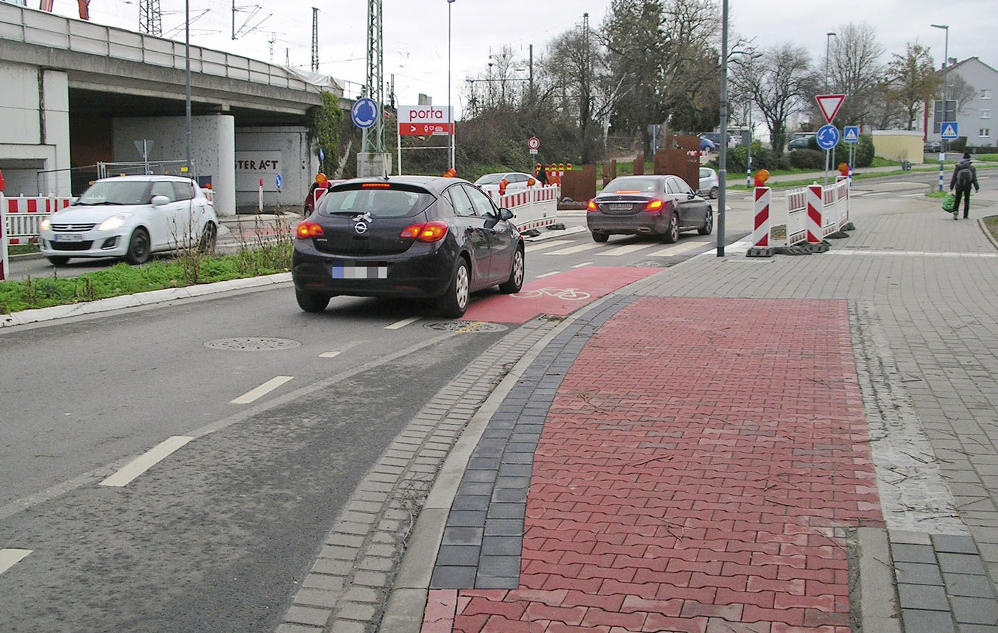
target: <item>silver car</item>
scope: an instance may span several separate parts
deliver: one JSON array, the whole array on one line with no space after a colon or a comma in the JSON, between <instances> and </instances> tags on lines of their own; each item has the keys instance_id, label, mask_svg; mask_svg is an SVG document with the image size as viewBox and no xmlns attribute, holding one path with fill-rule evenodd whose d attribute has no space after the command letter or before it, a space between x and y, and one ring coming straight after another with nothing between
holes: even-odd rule
<instances>
[{"instance_id":1,"label":"silver car","mask_svg":"<svg viewBox=\"0 0 998 633\"><path fill-rule=\"evenodd\" d=\"M108 178L96 181L71 205L53 214L41 223L39 244L42 254L55 266L65 265L70 258L121 258L132 264L143 264L155 253L189 247L212 250L216 243L218 221L213 207L197 184L188 178L168 176L143 175Z\"/></svg>"},{"instance_id":2,"label":"silver car","mask_svg":"<svg viewBox=\"0 0 998 633\"><path fill-rule=\"evenodd\" d=\"M713 212L709 203L694 192L690 186L677 176L672 175L621 176L610 182L587 206L587 225L595 242L606 242L610 234L655 235L667 243L676 243L681 231L696 230L702 235L709 235L713 228Z\"/></svg>"},{"instance_id":3,"label":"silver car","mask_svg":"<svg viewBox=\"0 0 998 633\"><path fill-rule=\"evenodd\" d=\"M718 198L718 189L719 183L718 176L715 170L701 167L699 170L699 186L698 193L702 196L708 196L712 199Z\"/></svg>"}]
</instances>

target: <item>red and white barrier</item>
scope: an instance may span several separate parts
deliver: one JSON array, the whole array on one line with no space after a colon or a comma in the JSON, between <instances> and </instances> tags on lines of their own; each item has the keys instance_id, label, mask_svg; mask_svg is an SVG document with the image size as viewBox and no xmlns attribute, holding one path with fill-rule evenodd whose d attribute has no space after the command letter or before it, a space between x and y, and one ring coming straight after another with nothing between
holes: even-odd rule
<instances>
[{"instance_id":1,"label":"red and white barrier","mask_svg":"<svg viewBox=\"0 0 998 633\"><path fill-rule=\"evenodd\" d=\"M839 178L835 184L824 187L814 184L806 188L788 191L787 199L786 245L791 246L802 242L819 243L827 236L840 230L849 220L849 178Z\"/></svg>"},{"instance_id":2,"label":"red and white barrier","mask_svg":"<svg viewBox=\"0 0 998 633\"><path fill-rule=\"evenodd\" d=\"M37 242L40 229L41 222L55 212L70 205L71 197L12 197L3 199L2 204L7 215L5 224L7 231L7 243L11 245L17 245Z\"/></svg>"},{"instance_id":3,"label":"red and white barrier","mask_svg":"<svg viewBox=\"0 0 998 633\"><path fill-rule=\"evenodd\" d=\"M822 226L823 228L822 214L824 205L823 200L822 185L811 185L806 188L807 193L806 240L809 243L819 243L823 240Z\"/></svg>"},{"instance_id":4,"label":"red and white barrier","mask_svg":"<svg viewBox=\"0 0 998 633\"><path fill-rule=\"evenodd\" d=\"M520 232L557 224L557 204L559 188L555 185L529 187L528 189L499 196L498 191L490 188L486 191L498 207L509 209L517 215L512 222Z\"/></svg>"},{"instance_id":5,"label":"red and white barrier","mask_svg":"<svg viewBox=\"0 0 998 633\"><path fill-rule=\"evenodd\" d=\"M771 222L770 218L771 188L767 187L756 187L754 198L754 227L751 237L752 245L756 247L766 247L770 245L771 239Z\"/></svg>"},{"instance_id":6,"label":"red and white barrier","mask_svg":"<svg viewBox=\"0 0 998 633\"><path fill-rule=\"evenodd\" d=\"M6 280L9 268L7 238L7 205L2 191L0 191L0 281Z\"/></svg>"}]
</instances>

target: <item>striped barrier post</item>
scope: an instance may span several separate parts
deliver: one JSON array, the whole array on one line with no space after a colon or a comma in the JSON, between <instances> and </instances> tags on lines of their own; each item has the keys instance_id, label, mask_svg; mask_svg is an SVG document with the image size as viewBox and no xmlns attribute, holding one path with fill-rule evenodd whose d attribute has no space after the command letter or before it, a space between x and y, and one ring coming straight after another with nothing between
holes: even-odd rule
<instances>
[{"instance_id":1,"label":"striped barrier post","mask_svg":"<svg viewBox=\"0 0 998 633\"><path fill-rule=\"evenodd\" d=\"M823 189L821 185L814 184L807 187L807 214L806 221L807 243L822 243L822 214L824 203Z\"/></svg>"},{"instance_id":2,"label":"striped barrier post","mask_svg":"<svg viewBox=\"0 0 998 633\"><path fill-rule=\"evenodd\" d=\"M7 206L5 197L2 191L0 191L0 281L6 280L9 268L7 237Z\"/></svg>"},{"instance_id":3,"label":"striped barrier post","mask_svg":"<svg viewBox=\"0 0 998 633\"><path fill-rule=\"evenodd\" d=\"M771 188L767 187L756 187L754 191L754 227L751 239L753 246L762 247L770 246L771 238L770 204L771 202Z\"/></svg>"}]
</instances>

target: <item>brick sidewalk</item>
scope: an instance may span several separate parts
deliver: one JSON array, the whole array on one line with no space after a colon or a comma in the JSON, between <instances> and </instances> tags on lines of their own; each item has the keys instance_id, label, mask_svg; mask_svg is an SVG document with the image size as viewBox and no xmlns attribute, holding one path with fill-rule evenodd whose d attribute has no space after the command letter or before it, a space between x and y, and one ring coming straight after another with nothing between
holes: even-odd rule
<instances>
[{"instance_id":1,"label":"brick sidewalk","mask_svg":"<svg viewBox=\"0 0 998 633\"><path fill-rule=\"evenodd\" d=\"M845 633L849 630L849 591L846 528L882 524L863 410L853 362L846 305L840 301L789 301L644 298L614 315L587 343L557 391L536 450L526 510L519 588L514 590L435 589L430 593L422 632L696 631Z\"/></svg>"}]
</instances>

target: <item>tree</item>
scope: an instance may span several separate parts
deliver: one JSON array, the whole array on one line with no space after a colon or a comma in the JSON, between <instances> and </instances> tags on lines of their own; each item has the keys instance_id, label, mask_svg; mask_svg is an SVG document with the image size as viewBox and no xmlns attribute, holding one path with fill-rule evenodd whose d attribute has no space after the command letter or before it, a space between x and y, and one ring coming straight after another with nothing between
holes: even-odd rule
<instances>
[{"instance_id":1,"label":"tree","mask_svg":"<svg viewBox=\"0 0 998 633\"><path fill-rule=\"evenodd\" d=\"M850 23L838 29L837 36L833 39L827 62L829 70L831 92L848 95L835 119L840 123L862 125L867 124L878 95L877 89L884 75L884 68L881 62L885 49L877 40L875 29L864 23L858 24ZM813 95L809 95L808 103L814 108L814 120L821 120Z\"/></svg>"},{"instance_id":2,"label":"tree","mask_svg":"<svg viewBox=\"0 0 998 633\"><path fill-rule=\"evenodd\" d=\"M808 54L804 48L785 42L766 50L761 55L747 54L733 61L732 70L732 82L740 93L749 97L758 111L762 113L769 131L773 150L778 155L782 154L786 141L786 128L788 117L803 110L809 81L814 81Z\"/></svg>"},{"instance_id":3,"label":"tree","mask_svg":"<svg viewBox=\"0 0 998 633\"><path fill-rule=\"evenodd\" d=\"M956 112L961 113L966 105L968 103L976 98L977 94L976 88L970 84L959 73L949 73L947 80L948 84L947 99L952 101L956 101ZM942 96L940 91L940 98Z\"/></svg>"},{"instance_id":4,"label":"tree","mask_svg":"<svg viewBox=\"0 0 998 633\"><path fill-rule=\"evenodd\" d=\"M903 110L903 124L907 130L915 130L915 123L925 103L937 93L942 83L941 78L934 70L934 62L929 50L916 42L907 44L905 55L894 53L886 72L888 85L886 91L887 102L893 102Z\"/></svg>"}]
</instances>

